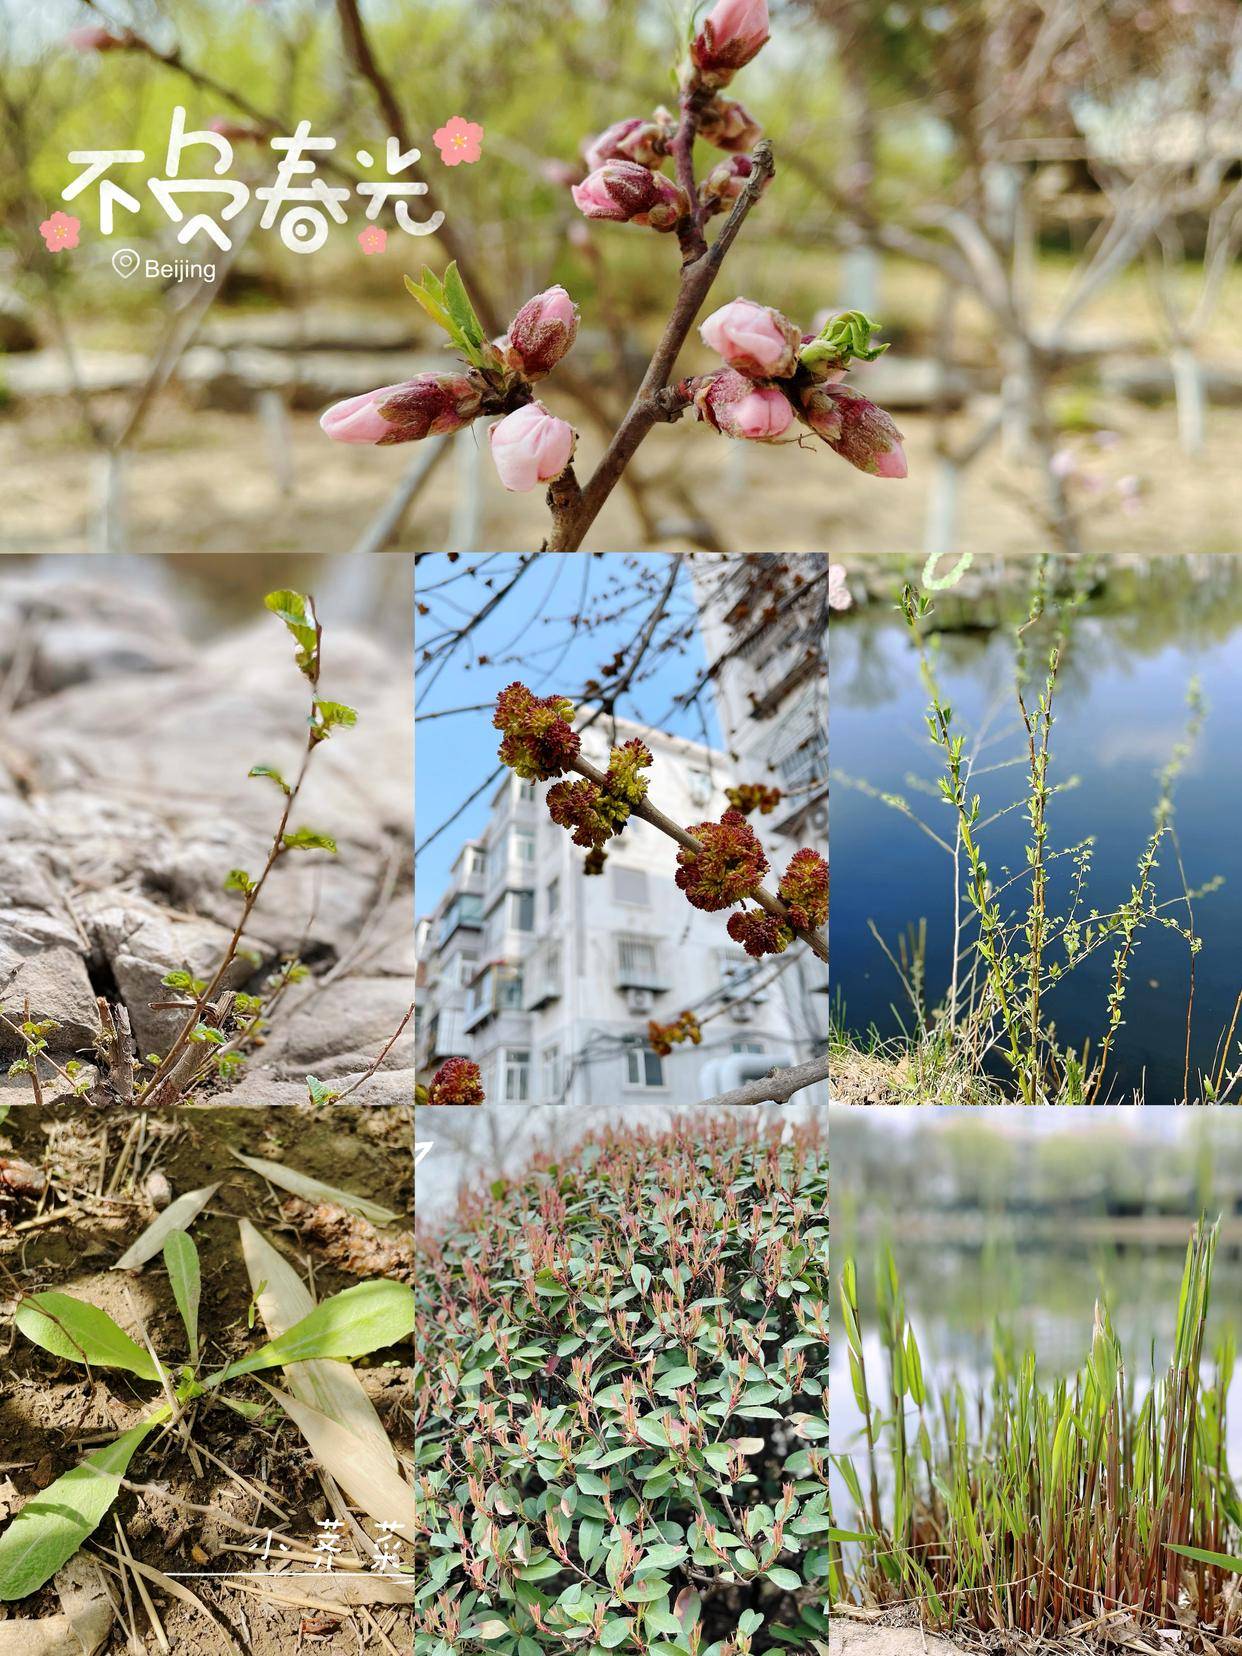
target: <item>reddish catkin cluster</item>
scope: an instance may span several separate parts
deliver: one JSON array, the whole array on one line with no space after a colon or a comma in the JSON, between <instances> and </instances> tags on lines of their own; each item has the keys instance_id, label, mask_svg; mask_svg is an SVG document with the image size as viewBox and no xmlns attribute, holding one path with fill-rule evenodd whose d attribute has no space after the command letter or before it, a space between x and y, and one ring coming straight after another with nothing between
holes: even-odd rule
<instances>
[{"instance_id":1,"label":"reddish catkin cluster","mask_svg":"<svg viewBox=\"0 0 1242 1656\"><path fill-rule=\"evenodd\" d=\"M792 925L804 931L815 930L827 922L829 871L827 862L820 854L808 848L800 848L793 856L778 886L778 894L787 907ZM730 936L753 957L783 952L796 935L790 927L761 908L742 911L730 917L727 928Z\"/></svg>"},{"instance_id":2,"label":"reddish catkin cluster","mask_svg":"<svg viewBox=\"0 0 1242 1656\"><path fill-rule=\"evenodd\" d=\"M580 740L568 721L574 716L574 706L568 699L559 696L537 697L521 682L515 681L499 693L492 724L505 734L498 751L499 760L525 780L546 780L564 773L580 750Z\"/></svg>"},{"instance_id":3,"label":"reddish catkin cluster","mask_svg":"<svg viewBox=\"0 0 1242 1656\"><path fill-rule=\"evenodd\" d=\"M665 1024L653 1020L648 1023L648 1043L659 1056L668 1056L674 1045L688 1041L695 1045L700 1044L702 1037L700 1024L694 1013L688 1009L682 1011L675 1021Z\"/></svg>"},{"instance_id":4,"label":"reddish catkin cluster","mask_svg":"<svg viewBox=\"0 0 1242 1656\"><path fill-rule=\"evenodd\" d=\"M770 815L782 798L780 789L760 783L743 783L725 790L726 796L732 806L747 817L757 809L761 815Z\"/></svg>"},{"instance_id":5,"label":"reddish catkin cluster","mask_svg":"<svg viewBox=\"0 0 1242 1656\"><path fill-rule=\"evenodd\" d=\"M711 912L719 911L750 895L760 883L769 865L758 838L741 812L731 808L725 812L720 822L705 822L693 826L687 831L701 842L701 850L680 849L677 856L676 883L694 907Z\"/></svg>"},{"instance_id":6,"label":"reddish catkin cluster","mask_svg":"<svg viewBox=\"0 0 1242 1656\"><path fill-rule=\"evenodd\" d=\"M426 1103L430 1105L482 1105L485 1101L480 1068L474 1061L463 1057L451 1057L440 1066L427 1089Z\"/></svg>"},{"instance_id":7,"label":"reddish catkin cluster","mask_svg":"<svg viewBox=\"0 0 1242 1656\"><path fill-rule=\"evenodd\" d=\"M604 787L588 779L559 783L549 790L547 797L548 810L553 822L571 831L574 843L594 851L621 832L629 818L631 807L641 802L647 791L648 781L640 769L652 763L652 753L640 739L634 738L612 749Z\"/></svg>"},{"instance_id":8,"label":"reddish catkin cluster","mask_svg":"<svg viewBox=\"0 0 1242 1656\"><path fill-rule=\"evenodd\" d=\"M826 923L828 911L829 869L825 857L808 848L802 848L794 853L778 886L778 894L788 907L794 924L804 930L817 929Z\"/></svg>"}]
</instances>

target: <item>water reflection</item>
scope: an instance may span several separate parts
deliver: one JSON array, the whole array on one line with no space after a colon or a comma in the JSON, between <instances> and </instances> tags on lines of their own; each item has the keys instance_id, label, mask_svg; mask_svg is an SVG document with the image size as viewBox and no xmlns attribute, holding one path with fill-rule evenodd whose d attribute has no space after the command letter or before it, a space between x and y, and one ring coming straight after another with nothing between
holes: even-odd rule
<instances>
[{"instance_id":1,"label":"water reflection","mask_svg":"<svg viewBox=\"0 0 1242 1656\"><path fill-rule=\"evenodd\" d=\"M1105 1300L1121 1343L1127 1369L1141 1397L1154 1374L1161 1375L1170 1355L1183 1262L1181 1247L1114 1244L1059 1246L1015 1228L1003 1227L983 1249L895 1242L894 1248L906 1309L920 1346L931 1398L935 1381L960 1380L969 1395L992 1380L997 1330L1019 1352L1034 1350L1043 1384L1080 1369L1090 1350L1095 1299ZM1218 1248L1206 1348L1210 1354L1224 1335L1242 1330L1242 1251L1236 1238ZM845 1341L835 1339L830 1352L830 1441L834 1453L858 1454L863 1421L851 1388ZM837 1223L834 1210L833 1247L835 1268L855 1252L864 1324L874 1326L873 1261L877 1250L873 1235L860 1240L849 1223ZM1234 1471L1242 1467L1242 1377L1235 1376L1230 1393L1228 1448ZM873 1398L887 1385L885 1362L877 1337L867 1333L864 1348ZM853 1517L845 1485L833 1471L833 1496L839 1518Z\"/></svg>"},{"instance_id":2,"label":"water reflection","mask_svg":"<svg viewBox=\"0 0 1242 1656\"><path fill-rule=\"evenodd\" d=\"M1090 902L1104 912L1126 898L1159 793L1156 777L1186 730L1188 687L1197 679L1209 707L1203 733L1178 786L1176 821L1180 851L1192 888L1220 876L1224 884L1195 904L1195 923L1205 942L1196 962L1191 1068L1210 1069L1242 982L1236 939L1242 927L1242 581L1242 556L1195 559L1170 556L1096 584L1071 631L1056 693L1051 780L1069 785L1051 804L1052 842L1061 849L1096 836ZM868 926L872 920L890 946L920 917L928 919L928 998L933 1007L947 988L952 931L951 867L941 848L894 811L849 783L903 795L927 824L943 835L951 832L950 815L935 793L938 768L923 725L927 699L904 624L889 604L875 603L833 619L830 644L832 698L834 978L851 1028L898 1032L900 985ZM1021 582L936 597L938 674L959 730L984 734L977 782L985 816L1009 807L1022 796L1024 736L1013 691L1017 653L1011 625L1025 605ZM1184 939L1171 927L1148 930L1137 951L1112 1081L1127 1090L1146 1085L1149 1102L1181 1098L1191 958ZM1111 973L1111 949L1101 949L1075 972L1048 1002L1062 1043L1099 1039ZM1024 814L1012 809L993 825L985 848L994 879L1024 869ZM1174 856L1167 847L1159 877L1162 897L1174 900L1181 890ZM1072 872L1069 856L1053 865L1050 890L1054 903L1066 901ZM1041 671L1051 634L1045 627L1027 633L1029 660ZM1184 905L1167 916L1185 922Z\"/></svg>"}]
</instances>

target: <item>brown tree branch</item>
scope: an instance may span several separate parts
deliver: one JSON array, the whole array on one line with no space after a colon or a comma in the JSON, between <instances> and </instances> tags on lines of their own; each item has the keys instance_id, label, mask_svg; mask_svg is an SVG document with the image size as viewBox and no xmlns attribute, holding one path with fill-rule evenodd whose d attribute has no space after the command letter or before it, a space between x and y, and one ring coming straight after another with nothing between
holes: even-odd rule
<instances>
[{"instance_id":1,"label":"brown tree branch","mask_svg":"<svg viewBox=\"0 0 1242 1656\"><path fill-rule=\"evenodd\" d=\"M632 404L588 482L583 486L581 504L574 515L555 525L547 549L557 551L579 551L583 539L642 441L657 421L671 417L668 402L659 395L667 390L673 368L697 315L732 244L775 169L771 142L762 139L752 153L753 171L718 237L703 255L682 266L679 290L674 308Z\"/></svg>"},{"instance_id":2,"label":"brown tree branch","mask_svg":"<svg viewBox=\"0 0 1242 1656\"><path fill-rule=\"evenodd\" d=\"M774 1073L700 1103L716 1106L753 1105L766 1102L785 1103L794 1093L829 1078L829 1057L825 1055Z\"/></svg>"},{"instance_id":3,"label":"brown tree branch","mask_svg":"<svg viewBox=\"0 0 1242 1656\"><path fill-rule=\"evenodd\" d=\"M791 919L788 908L782 900L761 885L748 894L748 900L752 900L804 942L819 959L828 962L827 940L816 930L800 928ZM701 854L705 848L700 841L680 827L676 822L644 799L630 807L631 814L655 827L685 849ZM578 756L569 762L569 767L605 791L609 788L606 774L587 761Z\"/></svg>"}]
</instances>

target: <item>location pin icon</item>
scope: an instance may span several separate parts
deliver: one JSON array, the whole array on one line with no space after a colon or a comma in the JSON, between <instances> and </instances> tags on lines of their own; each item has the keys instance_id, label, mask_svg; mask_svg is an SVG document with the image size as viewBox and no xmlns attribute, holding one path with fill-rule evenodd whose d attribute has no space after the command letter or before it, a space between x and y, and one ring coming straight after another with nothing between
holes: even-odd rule
<instances>
[{"instance_id":1,"label":"location pin icon","mask_svg":"<svg viewBox=\"0 0 1242 1656\"><path fill-rule=\"evenodd\" d=\"M140 264L140 255L132 249L124 248L117 250L112 257L111 263L119 275L124 279L131 277L137 270Z\"/></svg>"}]
</instances>

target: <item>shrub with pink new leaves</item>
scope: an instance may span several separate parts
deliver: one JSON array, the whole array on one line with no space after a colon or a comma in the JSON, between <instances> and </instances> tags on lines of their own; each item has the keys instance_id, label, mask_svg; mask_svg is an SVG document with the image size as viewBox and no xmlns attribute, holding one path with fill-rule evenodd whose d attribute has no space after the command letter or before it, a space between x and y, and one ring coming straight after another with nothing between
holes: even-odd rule
<instances>
[{"instance_id":1,"label":"shrub with pink new leaves","mask_svg":"<svg viewBox=\"0 0 1242 1656\"><path fill-rule=\"evenodd\" d=\"M828 1569L828 1164L826 1140L817 1128L791 1126L779 1143L749 1121L696 1116L665 1132L614 1129L536 1159L526 1172L468 1193L445 1232L417 1238L414 1392L416 1464L414 1527L415 1656L561 1656L572 1649L721 1656L826 1646Z\"/></svg>"}]
</instances>

